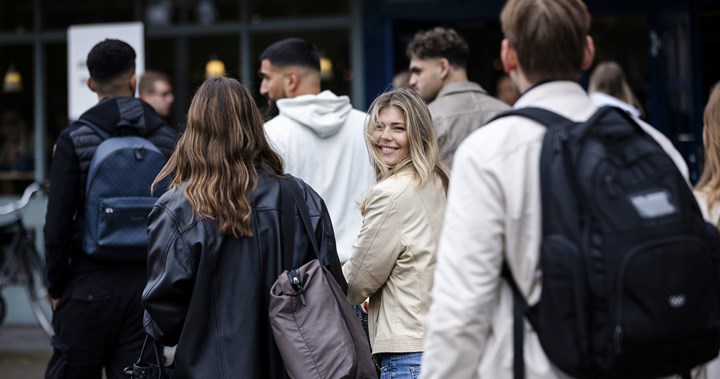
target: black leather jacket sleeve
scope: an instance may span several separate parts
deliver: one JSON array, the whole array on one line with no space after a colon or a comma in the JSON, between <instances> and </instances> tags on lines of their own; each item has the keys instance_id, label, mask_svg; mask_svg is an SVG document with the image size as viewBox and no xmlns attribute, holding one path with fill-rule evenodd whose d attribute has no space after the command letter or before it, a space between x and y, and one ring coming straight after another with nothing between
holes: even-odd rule
<instances>
[{"instance_id":1,"label":"black leather jacket sleeve","mask_svg":"<svg viewBox=\"0 0 720 379\"><path fill-rule=\"evenodd\" d=\"M148 281L142 297L142 303L146 310L145 325L146 332L160 342L168 346L177 344L186 316L196 277L197 260L192 258L191 248L183 238L179 227L171 212L161 205L156 205L150 213L148 223Z\"/></svg>"}]
</instances>

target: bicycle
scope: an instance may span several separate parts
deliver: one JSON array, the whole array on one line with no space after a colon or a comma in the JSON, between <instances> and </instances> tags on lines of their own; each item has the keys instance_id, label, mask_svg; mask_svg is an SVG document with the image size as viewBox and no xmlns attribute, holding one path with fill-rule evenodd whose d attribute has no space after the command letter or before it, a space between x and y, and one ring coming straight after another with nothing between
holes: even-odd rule
<instances>
[{"instance_id":1,"label":"bicycle","mask_svg":"<svg viewBox=\"0 0 720 379\"><path fill-rule=\"evenodd\" d=\"M0 206L0 216L14 215L14 219L8 224L0 226L0 290L3 286L12 285L19 285L23 286L27 294L33 314L44 331L51 337L54 333L51 323L52 313L49 296L47 290L47 280L44 261L38 253L35 240L35 232L23 223L20 211L27 206L33 196L38 193L44 193L45 189L38 183L32 183L27 187L19 200ZM3 322L6 314L7 304L0 294L0 326Z\"/></svg>"}]
</instances>

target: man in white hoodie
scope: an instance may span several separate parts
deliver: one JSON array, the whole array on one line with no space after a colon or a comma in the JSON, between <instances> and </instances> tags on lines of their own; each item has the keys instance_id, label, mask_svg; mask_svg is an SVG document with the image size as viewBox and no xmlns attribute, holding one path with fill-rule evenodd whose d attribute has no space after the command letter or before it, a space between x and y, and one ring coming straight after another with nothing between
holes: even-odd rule
<instances>
[{"instance_id":1,"label":"man in white hoodie","mask_svg":"<svg viewBox=\"0 0 720 379\"><path fill-rule=\"evenodd\" d=\"M262 79L260 93L276 104L280 114L265 124L266 134L284 160L286 172L302 179L318 192L326 203L333 225L340 262L345 262L351 254L353 244L360 231L362 220L357 204L363 198L365 190L375 183L375 173L369 157L364 138L364 125L366 113L353 109L347 96L337 96L329 90L321 91L319 55L313 45L299 38L289 38L275 43L266 48L260 57L261 64L260 73Z\"/></svg>"}]
</instances>

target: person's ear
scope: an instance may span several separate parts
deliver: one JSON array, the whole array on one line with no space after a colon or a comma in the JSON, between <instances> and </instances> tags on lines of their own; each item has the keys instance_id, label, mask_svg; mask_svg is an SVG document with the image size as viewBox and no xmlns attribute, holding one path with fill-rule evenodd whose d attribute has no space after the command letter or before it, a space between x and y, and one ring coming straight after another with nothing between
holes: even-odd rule
<instances>
[{"instance_id":1,"label":"person's ear","mask_svg":"<svg viewBox=\"0 0 720 379\"><path fill-rule=\"evenodd\" d=\"M594 59L595 51L594 41L591 36L586 36L586 43L584 51L582 64L581 69L585 70L591 66Z\"/></svg>"},{"instance_id":2,"label":"person's ear","mask_svg":"<svg viewBox=\"0 0 720 379\"><path fill-rule=\"evenodd\" d=\"M439 67L439 71L440 77L444 80L449 74L451 66L450 65L449 61L445 58L440 58L438 62Z\"/></svg>"},{"instance_id":3,"label":"person's ear","mask_svg":"<svg viewBox=\"0 0 720 379\"><path fill-rule=\"evenodd\" d=\"M501 43L501 59L504 71L509 74L512 70L513 71L517 69L517 54L514 48L510 44L508 39L504 38Z\"/></svg>"},{"instance_id":4,"label":"person's ear","mask_svg":"<svg viewBox=\"0 0 720 379\"><path fill-rule=\"evenodd\" d=\"M89 77L86 81L87 86L92 92L96 92L95 86L92 80L93 79Z\"/></svg>"},{"instance_id":5,"label":"person's ear","mask_svg":"<svg viewBox=\"0 0 720 379\"><path fill-rule=\"evenodd\" d=\"M283 75L284 85L286 93L291 93L295 91L298 86L299 82L299 78L297 72L289 68Z\"/></svg>"}]
</instances>

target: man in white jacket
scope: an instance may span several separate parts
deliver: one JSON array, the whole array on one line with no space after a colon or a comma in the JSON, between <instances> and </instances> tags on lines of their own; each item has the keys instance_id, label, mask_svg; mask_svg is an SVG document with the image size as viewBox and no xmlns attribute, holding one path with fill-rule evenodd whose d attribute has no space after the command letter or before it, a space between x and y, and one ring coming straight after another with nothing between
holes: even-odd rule
<instances>
[{"instance_id":1,"label":"man in white jacket","mask_svg":"<svg viewBox=\"0 0 720 379\"><path fill-rule=\"evenodd\" d=\"M508 116L492 122L470 135L460 146L455 155L443 230L440 237L431 308L422 366L422 379L483 378L508 379L513 377L513 296L508 284L500 277L502 262L506 261L522 293L531 305L538 302L541 291L541 274L539 264L542 212L541 206L539 162L545 127L531 120L517 116ZM586 121L597 109L578 82L582 70L590 67L594 54L594 43L589 35L590 15L581 0L508 0L500 15L505 38L501 44L501 57L504 68L522 94L513 108L536 107L548 109L574 121ZM524 339L525 377L529 379L567 377L548 360L532 327L526 323ZM668 139L648 125L638 120L640 124L665 150L687 178L687 167Z\"/></svg>"},{"instance_id":2,"label":"man in white jacket","mask_svg":"<svg viewBox=\"0 0 720 379\"><path fill-rule=\"evenodd\" d=\"M284 160L286 171L308 183L325 200L333 225L338 253L342 263L350 257L353 244L359 233L363 220L356 205L362 200L364 193L375 181L375 173L369 157L364 138L364 125L366 113L353 109L347 96L337 96L329 90L321 91L320 68L319 57L313 45L299 38L290 38L271 44L260 56L261 65L260 74L262 78L260 93L276 104L280 114L265 124L267 136Z\"/></svg>"}]
</instances>

